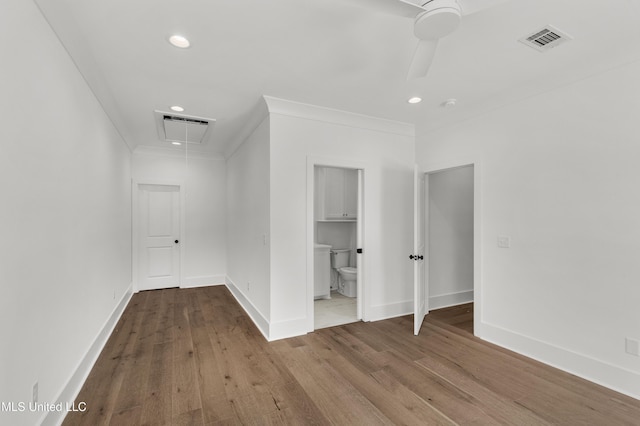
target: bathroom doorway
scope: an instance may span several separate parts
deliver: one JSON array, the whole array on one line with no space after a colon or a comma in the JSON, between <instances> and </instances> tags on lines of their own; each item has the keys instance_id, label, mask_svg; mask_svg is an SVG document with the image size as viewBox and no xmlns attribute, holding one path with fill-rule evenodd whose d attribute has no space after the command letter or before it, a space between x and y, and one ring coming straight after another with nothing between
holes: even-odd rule
<instances>
[{"instance_id":1,"label":"bathroom doorway","mask_svg":"<svg viewBox=\"0 0 640 426\"><path fill-rule=\"evenodd\" d=\"M312 243L312 260L308 258L309 274L308 293L309 331L363 320L364 280L363 216L364 212L364 169L350 164L322 161L324 162L310 164L310 209L309 238Z\"/></svg>"}]
</instances>

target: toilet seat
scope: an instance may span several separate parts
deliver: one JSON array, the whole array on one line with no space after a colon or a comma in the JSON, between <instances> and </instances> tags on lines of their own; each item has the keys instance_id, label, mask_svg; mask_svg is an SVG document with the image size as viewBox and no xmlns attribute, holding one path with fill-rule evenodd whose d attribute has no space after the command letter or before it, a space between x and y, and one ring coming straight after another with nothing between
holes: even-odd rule
<instances>
[{"instance_id":1,"label":"toilet seat","mask_svg":"<svg viewBox=\"0 0 640 426\"><path fill-rule=\"evenodd\" d=\"M348 273L356 274L357 272L357 268L353 267L341 267L343 268L339 268L339 272L340 271Z\"/></svg>"}]
</instances>

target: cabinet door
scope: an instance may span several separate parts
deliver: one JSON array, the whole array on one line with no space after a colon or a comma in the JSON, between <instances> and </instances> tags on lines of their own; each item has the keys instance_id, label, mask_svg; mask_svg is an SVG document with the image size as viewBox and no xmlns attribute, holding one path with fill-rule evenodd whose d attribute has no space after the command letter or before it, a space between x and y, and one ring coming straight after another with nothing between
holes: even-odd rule
<instances>
[{"instance_id":1,"label":"cabinet door","mask_svg":"<svg viewBox=\"0 0 640 426\"><path fill-rule=\"evenodd\" d=\"M330 298L330 253L328 249L324 250L316 250L315 254L314 265L315 272L314 281L314 299L323 298Z\"/></svg>"},{"instance_id":2,"label":"cabinet door","mask_svg":"<svg viewBox=\"0 0 640 426\"><path fill-rule=\"evenodd\" d=\"M324 206L326 219L344 219L344 170L336 168L325 168L325 202Z\"/></svg>"},{"instance_id":3,"label":"cabinet door","mask_svg":"<svg viewBox=\"0 0 640 426\"><path fill-rule=\"evenodd\" d=\"M344 172L344 210L345 218L354 219L357 217L358 183L358 170L346 169Z\"/></svg>"}]
</instances>

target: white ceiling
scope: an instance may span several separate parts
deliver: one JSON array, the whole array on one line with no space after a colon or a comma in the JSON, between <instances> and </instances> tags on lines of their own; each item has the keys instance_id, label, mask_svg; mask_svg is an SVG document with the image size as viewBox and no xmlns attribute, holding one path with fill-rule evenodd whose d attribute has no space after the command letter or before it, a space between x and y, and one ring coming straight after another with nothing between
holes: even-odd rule
<instances>
[{"instance_id":1,"label":"white ceiling","mask_svg":"<svg viewBox=\"0 0 640 426\"><path fill-rule=\"evenodd\" d=\"M183 105L186 114L217 119L211 141L194 149L222 155L239 135L252 111L264 95L416 124L425 131L448 125L530 96L535 95L640 58L640 0L512 0L464 18L459 30L441 41L433 65L426 78L406 82L405 78L416 42L412 32L412 20L386 13L378 0L35 0L127 143L133 148L140 145L171 147L157 137L153 110L169 111L169 105ZM573 36L573 40L541 54L516 40L549 24ZM193 45L183 51L170 45L166 39L175 32L187 36ZM450 97L459 100L455 108L444 108L440 105ZM409 105L406 100L416 94L425 100L419 105Z\"/></svg>"}]
</instances>

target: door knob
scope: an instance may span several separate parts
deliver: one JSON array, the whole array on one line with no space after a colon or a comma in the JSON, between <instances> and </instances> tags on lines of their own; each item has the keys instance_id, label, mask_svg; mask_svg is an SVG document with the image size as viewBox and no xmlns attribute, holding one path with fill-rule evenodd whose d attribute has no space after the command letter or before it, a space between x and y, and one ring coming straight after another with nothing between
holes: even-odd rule
<instances>
[{"instance_id":1,"label":"door knob","mask_svg":"<svg viewBox=\"0 0 640 426\"><path fill-rule=\"evenodd\" d=\"M177 245L179 242L179 240L176 239L175 242Z\"/></svg>"}]
</instances>

